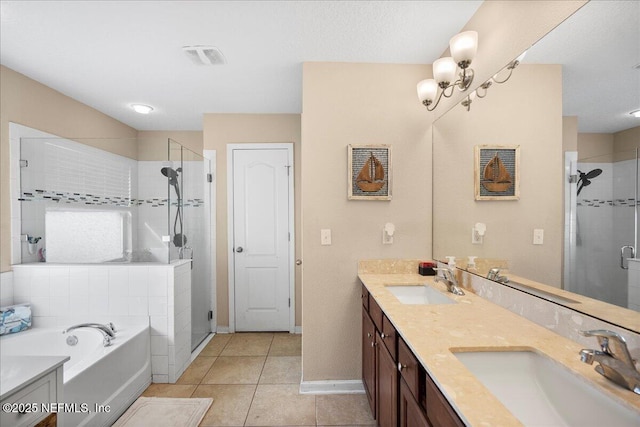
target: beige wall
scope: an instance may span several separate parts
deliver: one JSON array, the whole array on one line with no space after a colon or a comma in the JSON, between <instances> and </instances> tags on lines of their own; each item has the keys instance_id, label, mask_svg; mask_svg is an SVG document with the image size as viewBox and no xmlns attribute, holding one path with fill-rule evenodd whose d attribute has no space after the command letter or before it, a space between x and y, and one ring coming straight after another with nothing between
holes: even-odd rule
<instances>
[{"instance_id":1,"label":"beige wall","mask_svg":"<svg viewBox=\"0 0 640 427\"><path fill-rule=\"evenodd\" d=\"M615 161L620 161L630 159L635 157L635 149L640 147L640 126L626 130L618 132L613 135L614 139L613 143L615 155Z\"/></svg>"},{"instance_id":2,"label":"beige wall","mask_svg":"<svg viewBox=\"0 0 640 427\"><path fill-rule=\"evenodd\" d=\"M320 63L304 63L303 68L302 165L302 182L304 189L302 204L303 224L303 381L357 379L361 377L361 353L360 286L357 276L357 260L371 258L431 258L431 116L417 100L416 83L430 74L430 67L423 65ZM393 201L347 201L347 144L391 144L393 160ZM393 245L382 245L382 230L386 222L395 223L396 231ZM332 229L332 246L320 246L320 229Z\"/></svg>"},{"instance_id":3,"label":"beige wall","mask_svg":"<svg viewBox=\"0 0 640 427\"><path fill-rule=\"evenodd\" d=\"M562 81L561 65L521 65L507 83L491 88L486 98L474 100L469 113L461 106L456 107L434 123L434 255L439 258L450 255L464 259L471 254L485 258L508 258L511 273L559 287L561 283L563 231L562 191L563 155ZM474 201L474 149L475 145L520 145L520 201ZM471 229L477 221L488 225L483 245L471 245ZM532 245L533 228L544 228L544 245Z\"/></svg>"},{"instance_id":4,"label":"beige wall","mask_svg":"<svg viewBox=\"0 0 640 427\"><path fill-rule=\"evenodd\" d=\"M596 133L578 133L577 140L578 144L578 160L581 162L611 162L614 149L614 134Z\"/></svg>"},{"instance_id":5,"label":"beige wall","mask_svg":"<svg viewBox=\"0 0 640 427\"><path fill-rule=\"evenodd\" d=\"M563 151L578 151L578 121L576 116L564 116L563 119Z\"/></svg>"},{"instance_id":6,"label":"beige wall","mask_svg":"<svg viewBox=\"0 0 640 427\"><path fill-rule=\"evenodd\" d=\"M138 144L137 159L148 161L167 160L167 140L171 139L179 143L184 147L201 156L203 153L203 132L199 131L139 131L137 135L138 137Z\"/></svg>"},{"instance_id":7,"label":"beige wall","mask_svg":"<svg viewBox=\"0 0 640 427\"><path fill-rule=\"evenodd\" d=\"M216 207L216 227L217 231L216 254L217 271L216 275L217 287L217 323L219 327L229 326L228 263L227 208L227 144L235 143L277 143L290 142L294 143L295 226L296 232L296 258L301 258L300 208L301 192L300 178L301 174L300 152L301 153L300 115L296 114L205 114L203 128L204 150L216 150L217 162L215 176L217 198ZM301 282L300 266L296 270L295 302L296 314L295 325L300 326L302 321Z\"/></svg>"},{"instance_id":8,"label":"beige wall","mask_svg":"<svg viewBox=\"0 0 640 427\"><path fill-rule=\"evenodd\" d=\"M10 215L9 158L10 149L9 132L9 123L14 122L63 137L120 138L120 140L94 140L96 147L132 158L136 158L136 130L114 119L6 67L0 65L0 236L0 271L10 271L11 253L10 247L11 221Z\"/></svg>"}]
</instances>

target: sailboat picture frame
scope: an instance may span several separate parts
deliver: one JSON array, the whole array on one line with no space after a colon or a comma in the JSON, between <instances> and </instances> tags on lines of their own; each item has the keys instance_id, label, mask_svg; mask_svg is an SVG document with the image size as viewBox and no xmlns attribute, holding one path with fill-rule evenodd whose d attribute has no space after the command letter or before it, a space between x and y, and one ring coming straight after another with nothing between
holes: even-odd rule
<instances>
[{"instance_id":1,"label":"sailboat picture frame","mask_svg":"<svg viewBox=\"0 0 640 427\"><path fill-rule=\"evenodd\" d=\"M348 200L392 200L392 151L390 145L356 145L350 144L348 147Z\"/></svg>"},{"instance_id":2,"label":"sailboat picture frame","mask_svg":"<svg viewBox=\"0 0 640 427\"><path fill-rule=\"evenodd\" d=\"M482 145L478 145L474 147L474 156L475 160L474 175L475 200L519 200L520 196L519 188L520 176L520 146Z\"/></svg>"}]
</instances>

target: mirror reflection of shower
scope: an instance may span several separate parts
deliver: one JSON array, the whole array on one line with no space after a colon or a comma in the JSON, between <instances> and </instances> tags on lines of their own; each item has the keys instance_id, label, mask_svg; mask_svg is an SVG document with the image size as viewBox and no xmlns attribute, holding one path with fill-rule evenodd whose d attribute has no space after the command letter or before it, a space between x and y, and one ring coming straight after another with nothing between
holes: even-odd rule
<instances>
[{"instance_id":1,"label":"mirror reflection of shower","mask_svg":"<svg viewBox=\"0 0 640 427\"><path fill-rule=\"evenodd\" d=\"M578 187L577 191L577 195L579 195L583 188L591 184L591 180L597 177L602 173L602 169L597 168L592 170L589 172L585 173L579 170L578 171L580 175L577 183Z\"/></svg>"},{"instance_id":2,"label":"mirror reflection of shower","mask_svg":"<svg viewBox=\"0 0 640 427\"><path fill-rule=\"evenodd\" d=\"M177 208L173 226L173 230L174 234L173 238L173 242L176 247L181 248L186 245L187 239L183 234L183 229L182 200L178 179L179 175L182 171L182 168L175 169L168 167L161 168L161 173L168 178L168 183L174 188L177 198Z\"/></svg>"}]
</instances>

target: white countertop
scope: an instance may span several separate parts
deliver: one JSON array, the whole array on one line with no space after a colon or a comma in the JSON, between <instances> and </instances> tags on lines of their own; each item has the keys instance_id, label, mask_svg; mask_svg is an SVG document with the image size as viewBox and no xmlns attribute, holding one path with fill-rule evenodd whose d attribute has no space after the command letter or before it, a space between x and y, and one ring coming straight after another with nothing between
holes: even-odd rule
<instances>
[{"instance_id":1,"label":"white countertop","mask_svg":"<svg viewBox=\"0 0 640 427\"><path fill-rule=\"evenodd\" d=\"M28 384L35 381L56 369L71 358L68 356L2 356L0 360L0 400L4 399L16 391Z\"/></svg>"}]
</instances>

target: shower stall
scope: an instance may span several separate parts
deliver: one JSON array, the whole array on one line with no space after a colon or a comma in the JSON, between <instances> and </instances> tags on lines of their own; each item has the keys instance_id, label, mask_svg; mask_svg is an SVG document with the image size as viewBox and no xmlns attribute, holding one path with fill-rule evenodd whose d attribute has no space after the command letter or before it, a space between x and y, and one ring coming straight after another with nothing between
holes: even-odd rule
<instances>
[{"instance_id":1,"label":"shower stall","mask_svg":"<svg viewBox=\"0 0 640 427\"><path fill-rule=\"evenodd\" d=\"M17 151L19 158L12 170L12 202L17 206L12 211L13 232L12 237L12 264L32 263L112 265L119 264L143 265L172 264L191 260L191 350L195 348L211 331L211 320L213 316L211 257L211 166L209 160L170 139L65 139L21 126L12 124L12 155Z\"/></svg>"},{"instance_id":2,"label":"shower stall","mask_svg":"<svg viewBox=\"0 0 640 427\"><path fill-rule=\"evenodd\" d=\"M635 295L629 292L628 259L635 258L638 240L638 150L629 150L590 158L578 159L575 152L565 154L565 175L568 183L565 193L565 269L564 282L567 290L623 307L634 308L640 305Z\"/></svg>"}]
</instances>

